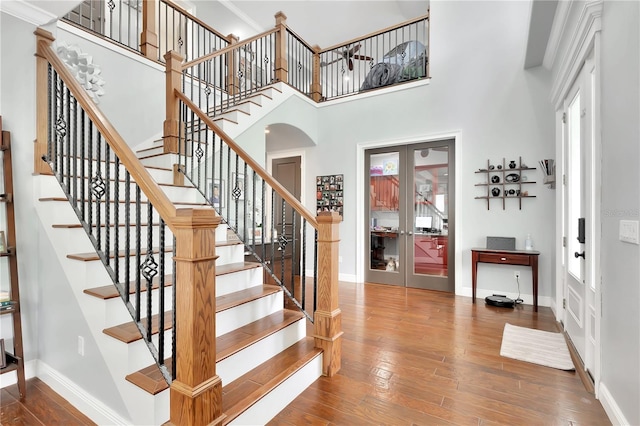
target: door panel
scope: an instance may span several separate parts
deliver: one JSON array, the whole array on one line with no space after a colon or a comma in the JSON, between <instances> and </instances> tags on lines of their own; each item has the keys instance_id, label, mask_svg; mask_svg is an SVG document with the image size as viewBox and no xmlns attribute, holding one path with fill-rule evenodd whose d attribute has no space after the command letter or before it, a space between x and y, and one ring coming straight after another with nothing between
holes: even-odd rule
<instances>
[{"instance_id":1,"label":"door panel","mask_svg":"<svg viewBox=\"0 0 640 426\"><path fill-rule=\"evenodd\" d=\"M454 291L453 266L449 259L453 259L453 179L448 178L453 176L453 141L443 141L369 150L365 153L365 173L369 186L369 195L366 200L367 222L367 251L369 255L365 275L365 281L447 291Z\"/></svg>"},{"instance_id":2,"label":"door panel","mask_svg":"<svg viewBox=\"0 0 640 426\"><path fill-rule=\"evenodd\" d=\"M585 326L586 286L586 276L585 271L586 257L592 254L586 252L585 224L589 218L585 217L587 211L585 207L586 196L585 191L586 182L585 177L585 157L589 136L588 130L585 126L585 119L587 112L586 106L588 98L588 92L584 90L585 72L583 68L567 97L565 112L565 149L567 160L566 169L565 216L565 227L567 234L565 285L565 329L582 360L585 360L586 350L586 341L585 337L587 330Z\"/></svg>"}]
</instances>

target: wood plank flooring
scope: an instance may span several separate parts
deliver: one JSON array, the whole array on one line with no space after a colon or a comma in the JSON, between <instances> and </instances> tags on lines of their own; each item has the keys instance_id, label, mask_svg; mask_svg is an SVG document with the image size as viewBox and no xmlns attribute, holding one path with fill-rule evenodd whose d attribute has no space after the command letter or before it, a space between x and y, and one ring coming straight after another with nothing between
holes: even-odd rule
<instances>
[{"instance_id":1,"label":"wood plank flooring","mask_svg":"<svg viewBox=\"0 0 640 426\"><path fill-rule=\"evenodd\" d=\"M375 424L398 425L611 425L599 401L586 391L578 374L535 365L499 356L504 323L550 331L558 331L552 311L542 306L537 314L529 304L511 309L486 306L482 300L472 305L471 299L446 293L371 284L340 283L340 304L343 317L342 370L332 378L322 377L306 390L268 424L273 425L364 425Z\"/></svg>"},{"instance_id":2,"label":"wood plank flooring","mask_svg":"<svg viewBox=\"0 0 640 426\"><path fill-rule=\"evenodd\" d=\"M24 400L20 402L17 384L0 389L0 425L36 426L49 425L63 425L67 426L96 425L91 420L72 406L38 378L27 379L26 396Z\"/></svg>"},{"instance_id":3,"label":"wood plank flooring","mask_svg":"<svg viewBox=\"0 0 640 426\"><path fill-rule=\"evenodd\" d=\"M469 298L444 293L371 284L344 283L340 283L340 302L343 318L342 370L332 378L322 377L284 409L269 425L500 425L611 425L599 401L584 388L578 374L535 365L499 356L504 323L557 332L557 327L550 308L541 307L537 314L529 304L513 309L488 307L480 300L474 306ZM18 402L16 385L0 390L2 413L0 421L3 425L41 425L45 424L86 425L93 424L38 379L30 379L28 384L26 401Z\"/></svg>"}]
</instances>

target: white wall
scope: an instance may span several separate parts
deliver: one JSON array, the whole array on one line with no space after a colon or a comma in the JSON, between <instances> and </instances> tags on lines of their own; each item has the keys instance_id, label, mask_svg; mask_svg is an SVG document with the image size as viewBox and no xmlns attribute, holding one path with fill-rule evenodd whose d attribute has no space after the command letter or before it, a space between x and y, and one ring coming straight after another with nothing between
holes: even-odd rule
<instances>
[{"instance_id":1,"label":"white wall","mask_svg":"<svg viewBox=\"0 0 640 426\"><path fill-rule=\"evenodd\" d=\"M615 400L629 424L640 424L640 318L640 271L638 267L640 256L639 246L621 242L618 238L619 221L625 219L638 221L640 209L640 172L638 166L640 158L640 131L639 127L640 105L640 8L639 2L605 1L603 13L602 46L602 105L602 242L602 295L603 303L601 329L602 359L602 369L601 380Z\"/></svg>"},{"instance_id":2,"label":"white wall","mask_svg":"<svg viewBox=\"0 0 640 426\"><path fill-rule=\"evenodd\" d=\"M3 90L0 94L4 129L11 131L13 163L18 260L25 361L33 365L35 360L42 361L82 389L86 398L95 398L126 418L123 403L96 345L90 334L82 313L71 291L33 206L40 194L32 176L33 170L33 145L36 134L35 103L35 26L3 13L0 15L2 60L0 64ZM85 335L85 352L94 356L80 357L76 355L77 335ZM2 375L3 384L8 375ZM2 335L6 333L4 321Z\"/></svg>"},{"instance_id":3,"label":"white wall","mask_svg":"<svg viewBox=\"0 0 640 426\"><path fill-rule=\"evenodd\" d=\"M456 142L456 165L460 179L456 184L458 196L456 227L458 237L456 251L460 272L456 277L456 293L471 295L470 248L484 246L486 236L516 236L518 248L524 248L525 234L532 233L535 249L540 250L540 302L548 304L551 296L551 266L554 255L552 243L555 193L541 184L542 172L536 171L529 176L540 183L527 187L538 198L524 200L520 211L515 200L508 200L505 211L495 200L487 211L486 201L473 199L483 191L474 184L482 182L482 177L474 172L490 161L517 159L520 155L526 164L534 167L541 158L554 158L554 114L548 99L551 75L542 68L527 71L523 69L529 7L526 2L437 2L431 3L431 14L434 24L431 30L431 83L414 89L397 91L389 94L326 104L320 108L318 123L318 138L317 147L306 149L310 159L304 179L308 195L305 204L312 209L315 204L313 186L317 175L343 173L345 181L345 217L340 229L341 274L356 276L358 266L355 249L358 244L362 251L365 244L357 241L356 227L364 224L364 218L356 216L356 205L364 201L356 198L356 177L364 171L355 169L358 145L409 140L419 142L433 135L458 133L460 137ZM521 270L521 291L526 302L531 303L531 275L528 267L479 265L479 296L498 291L509 294L518 294L513 269Z\"/></svg>"},{"instance_id":4,"label":"white wall","mask_svg":"<svg viewBox=\"0 0 640 426\"><path fill-rule=\"evenodd\" d=\"M161 137L165 115L165 81L164 66L139 57L125 49L95 37L64 22L60 22L54 34L56 41L78 46L82 52L92 56L94 64L100 66L105 83L104 87L105 93L100 99L99 106L129 146L135 146Z\"/></svg>"}]
</instances>

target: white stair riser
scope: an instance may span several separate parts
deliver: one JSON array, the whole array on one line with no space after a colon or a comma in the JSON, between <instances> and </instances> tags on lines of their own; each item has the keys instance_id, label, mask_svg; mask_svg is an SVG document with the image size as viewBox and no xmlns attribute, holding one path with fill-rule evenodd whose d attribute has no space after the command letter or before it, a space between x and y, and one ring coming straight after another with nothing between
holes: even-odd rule
<instances>
[{"instance_id":1,"label":"white stair riser","mask_svg":"<svg viewBox=\"0 0 640 426\"><path fill-rule=\"evenodd\" d=\"M131 424L136 425L161 425L168 421L170 414L170 393L169 389L163 391L155 395L152 395L124 379L121 379L123 383L122 387L123 391L123 398L126 398L129 411L132 420Z\"/></svg>"},{"instance_id":2,"label":"white stair riser","mask_svg":"<svg viewBox=\"0 0 640 426\"><path fill-rule=\"evenodd\" d=\"M303 318L271 335L232 355L217 363L217 372L223 383L229 383L256 367L295 343L305 337L306 331L305 319Z\"/></svg>"},{"instance_id":3,"label":"white stair riser","mask_svg":"<svg viewBox=\"0 0 640 426\"><path fill-rule=\"evenodd\" d=\"M132 318L121 297L104 300L105 322L105 328L131 321ZM172 293L172 286L164 288L165 306L165 311L171 310L173 306ZM159 291L156 289L151 292L152 310L152 314L159 314ZM140 303L142 316L146 316L146 306L148 295L148 291L141 291L140 296ZM136 294L130 294L130 302L135 308L136 304ZM146 289L146 281L141 282L141 289ZM89 298L94 296L87 295ZM132 289L135 287L132 284Z\"/></svg>"},{"instance_id":4,"label":"white stair riser","mask_svg":"<svg viewBox=\"0 0 640 426\"><path fill-rule=\"evenodd\" d=\"M317 380L322 374L322 354L319 354L276 388L262 398L231 422L230 425L251 425L266 424L286 407L290 403Z\"/></svg>"},{"instance_id":5,"label":"white stair riser","mask_svg":"<svg viewBox=\"0 0 640 426\"><path fill-rule=\"evenodd\" d=\"M261 267L228 274L220 275L216 276L216 296L220 296L264 284L263 283L263 271Z\"/></svg>"},{"instance_id":6,"label":"white stair riser","mask_svg":"<svg viewBox=\"0 0 640 426\"><path fill-rule=\"evenodd\" d=\"M283 292L281 291L218 313L216 316L216 335L220 336L257 320L265 316L272 314L281 310L284 305L283 298Z\"/></svg>"},{"instance_id":7,"label":"white stair riser","mask_svg":"<svg viewBox=\"0 0 640 426\"><path fill-rule=\"evenodd\" d=\"M171 168L156 168L148 167L146 169L154 180L158 183L173 184L173 172Z\"/></svg>"},{"instance_id":8,"label":"white stair riser","mask_svg":"<svg viewBox=\"0 0 640 426\"><path fill-rule=\"evenodd\" d=\"M243 262L244 260L244 246L241 244L237 244L233 245L228 245L220 246L216 247L216 255L219 257L216 261L216 265L223 265L232 263Z\"/></svg>"}]
</instances>

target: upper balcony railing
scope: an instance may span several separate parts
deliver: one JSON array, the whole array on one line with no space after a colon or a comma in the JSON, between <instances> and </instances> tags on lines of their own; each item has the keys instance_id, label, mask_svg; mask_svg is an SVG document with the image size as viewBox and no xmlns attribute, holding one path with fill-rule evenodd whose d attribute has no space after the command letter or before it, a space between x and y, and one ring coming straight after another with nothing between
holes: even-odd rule
<instances>
[{"instance_id":1,"label":"upper balcony railing","mask_svg":"<svg viewBox=\"0 0 640 426\"><path fill-rule=\"evenodd\" d=\"M241 42L232 35L224 36L185 10L166 0L86 0L64 18L137 51L154 61L163 62L165 52L176 51L187 63L200 64L205 56L211 60L194 70L194 78L208 82L211 91L231 94L237 100L247 93L277 81L283 81L318 102L355 94L391 85L429 77L429 14L425 15L356 39L328 48L313 47L287 27L285 14L278 12L274 29ZM225 48L238 43L233 54ZM214 55L224 49L227 55Z\"/></svg>"}]
</instances>

